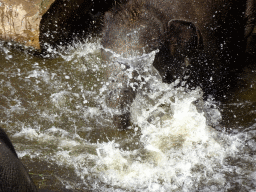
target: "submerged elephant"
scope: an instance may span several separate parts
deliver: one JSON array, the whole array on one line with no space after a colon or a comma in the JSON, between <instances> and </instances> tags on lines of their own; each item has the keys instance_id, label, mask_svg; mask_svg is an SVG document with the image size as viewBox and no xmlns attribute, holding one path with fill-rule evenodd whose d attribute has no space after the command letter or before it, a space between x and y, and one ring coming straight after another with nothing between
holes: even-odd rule
<instances>
[{"instance_id":1,"label":"submerged elephant","mask_svg":"<svg viewBox=\"0 0 256 192\"><path fill-rule=\"evenodd\" d=\"M103 47L102 52L103 58L106 62L111 63L116 54L124 58L138 58L155 50L160 50L156 53L153 65L158 71L164 82L170 82L182 76L187 67L192 68L196 64L201 66L203 59L205 65L200 67L213 66L213 72L206 77L211 78L214 73L223 73L223 69L229 70L229 68L240 65L240 53L245 51L246 41L245 34L249 34L252 30L251 24L255 25L254 0L236 2L229 0L215 1L195 0L183 0L179 1L175 0L130 0L124 5L105 13L102 43ZM134 61L131 67L131 62L125 62L125 59L120 59L123 61L115 61L114 68L111 64L108 75L110 80L109 91L106 102L109 107L114 109L114 125L119 128L124 128L129 125L130 111L130 105L135 97L138 86L143 80L138 78L138 71L141 66L139 62ZM202 60L198 55L206 55ZM129 74L124 73L130 70ZM204 47L203 53L200 51Z\"/></svg>"},{"instance_id":2,"label":"submerged elephant","mask_svg":"<svg viewBox=\"0 0 256 192\"><path fill-rule=\"evenodd\" d=\"M1 127L0 129L0 182L0 191L3 192L7 192L11 191L16 192L34 192L38 191L31 179L27 171L20 160L19 159L15 150L10 140L7 135Z\"/></svg>"}]
</instances>

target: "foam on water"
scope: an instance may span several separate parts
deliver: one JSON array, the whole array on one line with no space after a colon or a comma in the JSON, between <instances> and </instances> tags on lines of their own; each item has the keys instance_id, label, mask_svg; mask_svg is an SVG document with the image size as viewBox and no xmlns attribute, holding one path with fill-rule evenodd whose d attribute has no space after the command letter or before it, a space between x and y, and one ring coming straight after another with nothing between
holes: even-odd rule
<instances>
[{"instance_id":1,"label":"foam on water","mask_svg":"<svg viewBox=\"0 0 256 192\"><path fill-rule=\"evenodd\" d=\"M129 146L123 143L129 132L122 138L117 137L104 141L100 140L105 131L97 128L105 125L108 111L100 94L104 92L106 88L100 82L97 86L89 85L90 81L86 81L87 76L92 74L97 77L93 79L95 84L101 80L97 73L107 66L103 66L98 56L101 47L99 41L92 43L78 44L75 49L71 49L69 53L61 54L64 62L60 68L48 70L44 65L34 62L26 73L23 69L11 75L25 78L24 85L31 86L27 91L30 96L29 104L24 106L24 99L18 90L16 85L8 78L2 84L2 89L9 91L4 97L11 105L3 108L7 119L5 123L9 127L9 122L19 128L12 130L16 148L20 157L28 156L33 158L55 163L63 167L71 167L77 176L83 180L85 186L92 190L111 191L204 191L225 191L233 189L234 182L240 183L245 187L240 191L254 191L256 179L255 155L256 145L255 139L256 135L255 128L250 128L241 133L232 135L213 129L220 123L222 116L213 98L204 101L200 87L190 91L184 87L177 87L178 81L168 85L161 82L157 74L150 71L141 74L146 80L148 90L141 89L137 95L131 109L134 134L129 140ZM27 123L27 116L21 117L17 122L15 115L20 116L26 113L31 113L29 117L33 117L35 122ZM153 70L152 65L154 52L148 56L147 66L149 70ZM90 132L97 130L97 142L90 142ZM33 100L34 92L30 93L32 89L41 96ZM66 187L76 188L68 183ZM8 50L4 50L5 54L10 54ZM44 92L44 100L40 100ZM115 130L108 130L114 132L119 132ZM121 61L126 63L127 59Z\"/></svg>"},{"instance_id":2,"label":"foam on water","mask_svg":"<svg viewBox=\"0 0 256 192\"><path fill-rule=\"evenodd\" d=\"M162 85L160 92L149 95L150 99L157 99L156 105L151 106L147 104L150 102L145 102L145 98L137 98L133 115L137 117L137 122L138 126L141 131L140 142L143 144L141 148L133 151L120 149L114 141L107 143L102 143L97 150L98 155L97 166L100 172L100 178L106 183L123 188L141 191L167 191L171 190L184 191L194 191L202 187L209 187L212 185L218 188L224 187L226 182L225 178L225 174L220 170L224 168L223 162L226 157L230 155L235 155L238 150L237 147L241 145L233 138L217 132L206 124L206 120L203 112L198 112L197 107L194 102L202 97L201 93L199 89L187 92L181 88L173 88L173 86ZM228 145L231 141L232 145Z\"/></svg>"}]
</instances>

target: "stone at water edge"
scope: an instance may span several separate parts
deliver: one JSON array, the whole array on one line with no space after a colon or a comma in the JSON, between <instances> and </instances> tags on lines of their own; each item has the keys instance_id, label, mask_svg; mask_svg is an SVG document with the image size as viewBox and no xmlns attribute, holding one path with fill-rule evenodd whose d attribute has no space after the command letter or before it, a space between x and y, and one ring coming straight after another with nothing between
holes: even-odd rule
<instances>
[{"instance_id":1,"label":"stone at water edge","mask_svg":"<svg viewBox=\"0 0 256 192\"><path fill-rule=\"evenodd\" d=\"M12 41L16 42L39 49L40 48L39 41L39 27L42 16L48 9L55 0L32 0L28 1L24 0L0 0L0 38L3 40Z\"/></svg>"}]
</instances>

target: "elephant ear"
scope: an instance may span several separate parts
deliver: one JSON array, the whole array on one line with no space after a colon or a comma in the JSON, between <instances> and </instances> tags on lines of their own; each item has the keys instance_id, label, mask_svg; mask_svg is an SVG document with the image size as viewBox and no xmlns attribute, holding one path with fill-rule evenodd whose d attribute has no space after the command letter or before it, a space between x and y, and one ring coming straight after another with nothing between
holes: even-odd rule
<instances>
[{"instance_id":1,"label":"elephant ear","mask_svg":"<svg viewBox=\"0 0 256 192\"><path fill-rule=\"evenodd\" d=\"M170 20L168 23L168 39L170 43L170 49L172 54L180 54L188 56L192 54L197 50L202 49L203 49L203 40L202 36L200 32L192 22L185 21L181 20Z\"/></svg>"}]
</instances>

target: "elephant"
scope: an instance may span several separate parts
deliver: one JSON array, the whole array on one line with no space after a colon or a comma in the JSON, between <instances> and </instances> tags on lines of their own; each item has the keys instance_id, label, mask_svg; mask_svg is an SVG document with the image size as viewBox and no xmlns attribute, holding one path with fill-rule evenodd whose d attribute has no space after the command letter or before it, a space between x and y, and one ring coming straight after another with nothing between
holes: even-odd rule
<instances>
[{"instance_id":1,"label":"elephant","mask_svg":"<svg viewBox=\"0 0 256 192\"><path fill-rule=\"evenodd\" d=\"M172 83L175 79L181 78L188 69L194 73L198 81L202 81L202 85L211 83L214 81L223 83L228 80L224 78L225 73L239 67L246 49L246 40L253 30L255 22L255 0L242 1L222 0L213 0L209 1L201 0L146 0L129 0L128 2L105 13L103 22L102 41L102 54L103 62L108 63L109 69L106 76L109 80L108 88L109 90L106 97L106 103L109 108L113 109L113 119L114 127L126 129L130 124L130 107L135 97L139 86L144 80L139 78L138 72L141 67L140 62L133 61L131 65L129 58L139 58L157 49L153 65L159 73L164 83ZM115 60L116 55L126 58L128 62ZM131 72L125 75L125 71Z\"/></svg>"},{"instance_id":2,"label":"elephant","mask_svg":"<svg viewBox=\"0 0 256 192\"><path fill-rule=\"evenodd\" d=\"M88 0L55 0L51 5L49 9L43 14L40 22L39 31L40 31L39 38L40 47L42 55L46 55L50 53L48 50L50 47L58 50L58 47L62 46L63 47L67 46L77 41L82 41L87 38L93 33L94 36L100 33L102 28L101 21L103 16L105 12L111 9L114 5L118 6L118 5L126 2L127 0Z\"/></svg>"},{"instance_id":3,"label":"elephant","mask_svg":"<svg viewBox=\"0 0 256 192\"><path fill-rule=\"evenodd\" d=\"M122 54L121 56L129 58L136 50L138 59L144 53L149 53L159 48L159 52L156 54L153 65L159 73L165 83L182 75L185 68L197 58L198 54L203 48L203 39L200 30L191 22L178 19L171 19L164 14L155 5L137 1L130 1L121 8L120 7L120 12L107 12L105 15L102 43L103 47L102 52L103 60L108 61L111 56L111 53ZM139 61L133 65L135 65L134 69L131 73L130 78L118 63L109 67L108 78L111 78L111 84L109 85L110 93L107 94L107 104L110 108L114 108L116 114L113 119L115 127L124 128L128 126L130 122L130 106L136 96L137 88L142 82L142 80L138 80L139 75L137 70L139 67L141 61ZM166 32L168 31L175 31L176 36ZM130 84L137 85L132 87L128 85Z\"/></svg>"},{"instance_id":4,"label":"elephant","mask_svg":"<svg viewBox=\"0 0 256 192\"><path fill-rule=\"evenodd\" d=\"M0 191L3 192L11 191L16 192L14 191L21 192L36 192L37 190L36 186L35 186L30 177L27 171L18 157L18 156L9 138L3 129L0 126L0 182Z\"/></svg>"}]
</instances>

